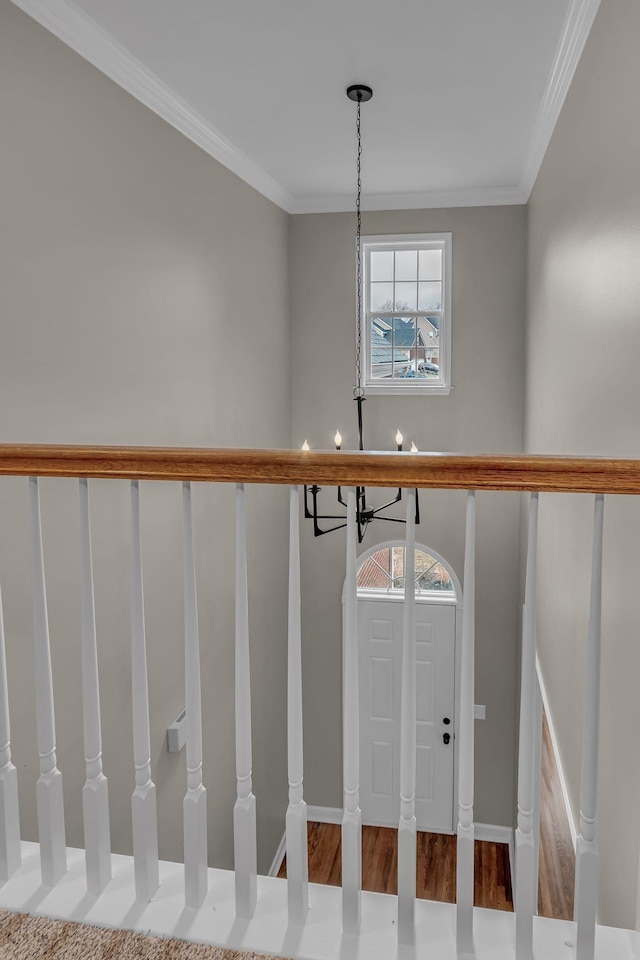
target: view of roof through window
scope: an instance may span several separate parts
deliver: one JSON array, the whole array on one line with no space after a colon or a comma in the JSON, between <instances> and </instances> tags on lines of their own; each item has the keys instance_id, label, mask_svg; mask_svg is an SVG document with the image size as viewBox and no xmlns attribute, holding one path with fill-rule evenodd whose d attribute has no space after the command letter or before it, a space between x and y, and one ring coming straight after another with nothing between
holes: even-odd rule
<instances>
[{"instance_id":1,"label":"view of roof through window","mask_svg":"<svg viewBox=\"0 0 640 960\"><path fill-rule=\"evenodd\" d=\"M367 385L392 388L394 382L407 389L413 380L415 388L437 388L448 384L448 376L443 365L446 351L445 336L448 320L446 281L450 271L447 253L451 239L444 235L429 234L418 237L378 237L364 238L365 279L363 285L365 336L367 351Z\"/></svg>"}]
</instances>

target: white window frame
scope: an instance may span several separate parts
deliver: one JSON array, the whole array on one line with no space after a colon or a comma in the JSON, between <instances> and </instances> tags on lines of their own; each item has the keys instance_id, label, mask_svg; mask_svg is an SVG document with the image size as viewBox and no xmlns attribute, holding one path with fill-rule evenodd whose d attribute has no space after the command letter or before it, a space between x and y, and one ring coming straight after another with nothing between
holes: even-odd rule
<instances>
[{"instance_id":1,"label":"white window frame","mask_svg":"<svg viewBox=\"0 0 640 960\"><path fill-rule=\"evenodd\" d=\"M361 241L362 265L362 314L359 320L364 363L364 383L367 394L375 395L448 395L453 388L451 380L451 347L452 233L447 233L362 236ZM427 381L419 378L403 379L373 379L371 373L371 320L380 314L370 311L369 265L371 251L414 249L441 249L443 254L442 307L441 311L393 311L393 317L427 317L438 315L440 320L439 341L439 380Z\"/></svg>"}]
</instances>

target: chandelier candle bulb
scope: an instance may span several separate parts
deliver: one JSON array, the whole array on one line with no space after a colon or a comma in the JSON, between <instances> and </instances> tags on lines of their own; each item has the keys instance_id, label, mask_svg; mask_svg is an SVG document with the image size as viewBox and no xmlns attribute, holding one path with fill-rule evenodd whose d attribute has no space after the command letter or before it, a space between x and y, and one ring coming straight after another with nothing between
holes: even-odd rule
<instances>
[{"instance_id":1,"label":"chandelier candle bulb","mask_svg":"<svg viewBox=\"0 0 640 960\"><path fill-rule=\"evenodd\" d=\"M418 449L415 443L415 442L412 441L410 452L414 452L412 453L418 452Z\"/></svg>"},{"instance_id":2,"label":"chandelier candle bulb","mask_svg":"<svg viewBox=\"0 0 640 960\"><path fill-rule=\"evenodd\" d=\"M342 437L338 429L335 434L334 440L336 448L336 450L340 450L341 448L342 441Z\"/></svg>"},{"instance_id":3,"label":"chandelier candle bulb","mask_svg":"<svg viewBox=\"0 0 640 960\"><path fill-rule=\"evenodd\" d=\"M402 448L403 440L403 436L399 429L398 428L395 438L397 446L398 451L402 451L403 447Z\"/></svg>"},{"instance_id":4,"label":"chandelier candle bulb","mask_svg":"<svg viewBox=\"0 0 640 960\"><path fill-rule=\"evenodd\" d=\"M306 438L301 447L302 451L309 451L310 448Z\"/></svg>"}]
</instances>

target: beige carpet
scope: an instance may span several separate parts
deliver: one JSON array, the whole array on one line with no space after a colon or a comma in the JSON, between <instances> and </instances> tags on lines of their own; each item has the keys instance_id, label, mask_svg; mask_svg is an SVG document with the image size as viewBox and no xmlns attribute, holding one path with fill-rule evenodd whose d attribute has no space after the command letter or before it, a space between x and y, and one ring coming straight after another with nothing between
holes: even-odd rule
<instances>
[{"instance_id":1,"label":"beige carpet","mask_svg":"<svg viewBox=\"0 0 640 960\"><path fill-rule=\"evenodd\" d=\"M262 955L137 934L125 931L115 931L67 921L53 920L21 914L15 914L0 910L0 960L269 960Z\"/></svg>"}]
</instances>

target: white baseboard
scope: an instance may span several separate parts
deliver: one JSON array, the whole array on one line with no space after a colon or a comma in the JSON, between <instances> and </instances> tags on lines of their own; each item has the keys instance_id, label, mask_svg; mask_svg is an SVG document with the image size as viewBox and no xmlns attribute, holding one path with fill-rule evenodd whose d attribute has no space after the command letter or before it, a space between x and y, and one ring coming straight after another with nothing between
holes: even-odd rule
<instances>
[{"instance_id":1,"label":"white baseboard","mask_svg":"<svg viewBox=\"0 0 640 960\"><path fill-rule=\"evenodd\" d=\"M513 843L513 829L506 826L476 822L474 825L474 833L475 839L482 841L495 842L509 844Z\"/></svg>"},{"instance_id":2,"label":"white baseboard","mask_svg":"<svg viewBox=\"0 0 640 960\"><path fill-rule=\"evenodd\" d=\"M278 846L268 873L268 876L273 877L277 877L286 852L286 833L284 833Z\"/></svg>"},{"instance_id":3,"label":"white baseboard","mask_svg":"<svg viewBox=\"0 0 640 960\"><path fill-rule=\"evenodd\" d=\"M343 812L342 808L308 805L307 808L307 820L317 822L323 823L342 824Z\"/></svg>"},{"instance_id":4,"label":"white baseboard","mask_svg":"<svg viewBox=\"0 0 640 960\"><path fill-rule=\"evenodd\" d=\"M515 896L515 859L514 832L513 828L501 825L478 823L474 823L474 836L476 840L508 844L512 892Z\"/></svg>"},{"instance_id":5,"label":"white baseboard","mask_svg":"<svg viewBox=\"0 0 640 960\"><path fill-rule=\"evenodd\" d=\"M542 699L544 711L546 715L554 757L560 781L565 809L570 829L573 847L575 852L577 840L577 832L569 798L566 780L563 769L551 711L550 712L549 703L538 657L536 656L536 671Z\"/></svg>"}]
</instances>

